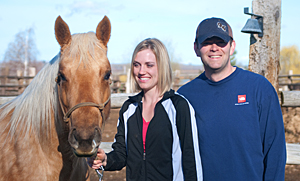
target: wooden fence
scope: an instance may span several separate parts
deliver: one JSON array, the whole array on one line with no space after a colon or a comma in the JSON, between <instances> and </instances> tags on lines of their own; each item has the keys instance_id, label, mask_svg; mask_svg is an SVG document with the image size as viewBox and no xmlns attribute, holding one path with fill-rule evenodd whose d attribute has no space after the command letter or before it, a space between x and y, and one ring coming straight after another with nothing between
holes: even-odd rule
<instances>
[{"instance_id":1,"label":"wooden fence","mask_svg":"<svg viewBox=\"0 0 300 181\"><path fill-rule=\"evenodd\" d=\"M293 90L300 90L300 74L290 74L288 75L280 75L278 76L279 82L279 86L282 91Z\"/></svg>"},{"instance_id":2,"label":"wooden fence","mask_svg":"<svg viewBox=\"0 0 300 181\"><path fill-rule=\"evenodd\" d=\"M1 97L8 96L16 96L20 95L29 84L34 77L32 76L8 76L0 75L0 95ZM126 83L123 83L118 80L112 80L111 89L112 93L123 93L126 91L125 84Z\"/></svg>"},{"instance_id":3,"label":"wooden fence","mask_svg":"<svg viewBox=\"0 0 300 181\"><path fill-rule=\"evenodd\" d=\"M28 86L30 82L34 77L32 76L12 76L0 75L0 96L16 96L22 93L24 89Z\"/></svg>"}]
</instances>

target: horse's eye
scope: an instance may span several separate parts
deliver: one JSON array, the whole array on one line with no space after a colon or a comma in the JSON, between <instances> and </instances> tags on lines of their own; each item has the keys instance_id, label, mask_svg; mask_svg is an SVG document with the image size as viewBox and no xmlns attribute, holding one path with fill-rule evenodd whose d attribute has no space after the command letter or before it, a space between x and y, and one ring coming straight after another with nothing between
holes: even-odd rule
<instances>
[{"instance_id":1,"label":"horse's eye","mask_svg":"<svg viewBox=\"0 0 300 181\"><path fill-rule=\"evenodd\" d=\"M64 75L64 73L63 75L60 71L58 74L57 81L58 85L61 81L66 81L66 77Z\"/></svg>"},{"instance_id":2,"label":"horse's eye","mask_svg":"<svg viewBox=\"0 0 300 181\"><path fill-rule=\"evenodd\" d=\"M105 80L108 80L110 78L111 72L107 72L104 77Z\"/></svg>"}]
</instances>

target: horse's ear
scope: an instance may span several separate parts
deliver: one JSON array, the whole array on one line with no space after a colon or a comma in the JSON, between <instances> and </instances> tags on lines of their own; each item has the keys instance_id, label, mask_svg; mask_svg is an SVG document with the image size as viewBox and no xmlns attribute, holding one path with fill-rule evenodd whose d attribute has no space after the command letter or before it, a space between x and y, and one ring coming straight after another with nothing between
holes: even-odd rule
<instances>
[{"instance_id":1,"label":"horse's ear","mask_svg":"<svg viewBox=\"0 0 300 181\"><path fill-rule=\"evenodd\" d=\"M71 34L68 26L65 22L61 17L62 16L58 16L55 22L55 33L56 39L60 45L62 47L70 42L71 38Z\"/></svg>"},{"instance_id":2,"label":"horse's ear","mask_svg":"<svg viewBox=\"0 0 300 181\"><path fill-rule=\"evenodd\" d=\"M111 32L111 25L110 21L107 16L104 16L104 17L98 25L96 31L96 35L99 40L106 46L107 46L107 44L110 38Z\"/></svg>"}]
</instances>

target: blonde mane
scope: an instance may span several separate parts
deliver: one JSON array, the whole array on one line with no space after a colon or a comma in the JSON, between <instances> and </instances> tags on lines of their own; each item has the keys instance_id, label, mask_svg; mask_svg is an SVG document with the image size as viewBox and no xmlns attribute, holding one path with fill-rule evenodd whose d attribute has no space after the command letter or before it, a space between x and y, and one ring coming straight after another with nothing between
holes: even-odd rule
<instances>
[{"instance_id":1,"label":"blonde mane","mask_svg":"<svg viewBox=\"0 0 300 181\"><path fill-rule=\"evenodd\" d=\"M60 60L60 52L48 63L42 69L34 78L22 94L10 101L0 106L1 111L0 120L4 119L7 116L13 111L9 124L6 126L10 126L9 134L11 137L15 134L18 127L21 127L27 137L32 130L40 137L46 133L46 136L50 135L52 112L56 117L58 108L57 105L57 87L55 79L56 79L59 67ZM91 56L94 62L100 63L95 57L94 46L97 46L102 49L105 55L107 51L102 48L99 41L93 32L83 34L76 34L72 36L72 41L70 47L70 51L67 55L63 55L62 59L66 56L71 56L80 59L79 64L83 61L84 65L90 64L88 56Z\"/></svg>"},{"instance_id":2,"label":"blonde mane","mask_svg":"<svg viewBox=\"0 0 300 181\"><path fill-rule=\"evenodd\" d=\"M60 58L59 60L60 54L57 54L51 61L45 65L41 71L37 74L22 94L18 96L12 100L2 105L1 104L2 113L0 116L0 120L4 119L9 113L13 110L10 121L10 128L9 132L11 136L14 134L19 125L24 131L27 136L29 133L30 129L36 131L37 134L40 134L41 127L42 129L43 127L48 135L50 132L51 118L52 112L50 111L56 112L56 107L55 103L57 99L56 88L57 90L55 79L57 76Z\"/></svg>"}]
</instances>

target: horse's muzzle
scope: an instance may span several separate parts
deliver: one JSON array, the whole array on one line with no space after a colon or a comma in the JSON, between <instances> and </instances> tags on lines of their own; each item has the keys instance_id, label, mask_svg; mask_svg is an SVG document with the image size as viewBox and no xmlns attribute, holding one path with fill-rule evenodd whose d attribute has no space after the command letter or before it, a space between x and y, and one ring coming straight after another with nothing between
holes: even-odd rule
<instances>
[{"instance_id":1,"label":"horse's muzzle","mask_svg":"<svg viewBox=\"0 0 300 181\"><path fill-rule=\"evenodd\" d=\"M93 133L89 135L88 133L87 135L87 131L79 131L75 128L74 128L70 131L68 140L70 144L75 155L79 157L90 157L96 154L97 152L97 150L101 142L101 129L99 128L95 128Z\"/></svg>"}]
</instances>

